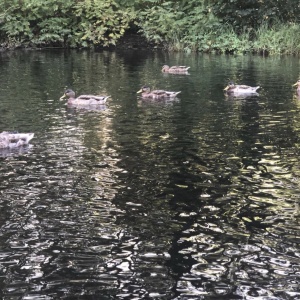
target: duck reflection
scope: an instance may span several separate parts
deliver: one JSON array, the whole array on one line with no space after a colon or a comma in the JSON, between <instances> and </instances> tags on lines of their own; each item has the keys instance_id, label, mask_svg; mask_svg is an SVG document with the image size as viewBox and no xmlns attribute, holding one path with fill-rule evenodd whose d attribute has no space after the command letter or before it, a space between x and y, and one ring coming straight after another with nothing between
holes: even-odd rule
<instances>
[{"instance_id":1,"label":"duck reflection","mask_svg":"<svg viewBox=\"0 0 300 300\"><path fill-rule=\"evenodd\" d=\"M0 157L4 158L9 157L23 155L29 152L33 147L33 145L29 144L27 145L26 145L14 148L0 148Z\"/></svg>"},{"instance_id":2,"label":"duck reflection","mask_svg":"<svg viewBox=\"0 0 300 300\"><path fill-rule=\"evenodd\" d=\"M105 111L107 109L107 105L106 104L98 105L89 105L83 106L82 104L79 108L77 105L68 104L67 107L67 111L70 113L83 112L81 113L93 111L95 112L99 111Z\"/></svg>"},{"instance_id":3,"label":"duck reflection","mask_svg":"<svg viewBox=\"0 0 300 300\"><path fill-rule=\"evenodd\" d=\"M256 92L254 93L235 94L225 94L226 99L231 100L246 100L255 98L259 97L259 93Z\"/></svg>"}]
</instances>

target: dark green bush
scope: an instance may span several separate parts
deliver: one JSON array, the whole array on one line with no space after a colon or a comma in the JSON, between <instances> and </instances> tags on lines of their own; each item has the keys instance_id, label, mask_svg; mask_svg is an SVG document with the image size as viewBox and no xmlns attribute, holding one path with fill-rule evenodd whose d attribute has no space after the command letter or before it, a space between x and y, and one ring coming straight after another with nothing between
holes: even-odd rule
<instances>
[{"instance_id":1,"label":"dark green bush","mask_svg":"<svg viewBox=\"0 0 300 300\"><path fill-rule=\"evenodd\" d=\"M93 45L100 44L106 46L110 44L115 44L118 39L122 36L135 16L133 9L128 8L125 10L114 0L97 1L87 0L80 0L75 2L70 0L30 0L16 1L0 0L1 20L0 28L2 43L7 46L50 46L57 45L61 46L86 47Z\"/></svg>"},{"instance_id":2,"label":"dark green bush","mask_svg":"<svg viewBox=\"0 0 300 300\"><path fill-rule=\"evenodd\" d=\"M299 0L163 0L43 0L0 0L0 44L5 47L30 46L91 47L95 45L107 46L116 44L120 37L131 28L136 28L150 41L164 45L167 49L181 51L194 51L245 52L249 51L275 53L299 53L299 21L300 9Z\"/></svg>"}]
</instances>

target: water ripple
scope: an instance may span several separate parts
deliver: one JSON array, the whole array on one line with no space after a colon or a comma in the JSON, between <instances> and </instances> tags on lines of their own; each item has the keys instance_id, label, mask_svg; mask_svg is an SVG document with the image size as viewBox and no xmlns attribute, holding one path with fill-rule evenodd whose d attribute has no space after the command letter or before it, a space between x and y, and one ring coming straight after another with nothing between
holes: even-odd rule
<instances>
[{"instance_id":1,"label":"water ripple","mask_svg":"<svg viewBox=\"0 0 300 300\"><path fill-rule=\"evenodd\" d=\"M1 54L3 60L1 76L0 127L4 130L19 130L36 133L31 146L13 151L0 151L0 232L1 298L6 299L222 299L299 299L299 293L299 157L299 101L293 97L290 85L298 75L298 61L291 58L266 58L247 56L241 57L155 53L68 51L32 51ZM58 100L65 84L74 86L78 92L107 92L112 96L106 107L98 110L85 110L69 107ZM230 99L224 96L222 90L229 77L241 82L258 83L264 88L260 96L247 99ZM175 101L140 101L136 96L136 88L146 83L168 89L181 89L180 97ZM160 72L161 65L166 61L191 65L191 76L163 76Z\"/></svg>"}]
</instances>

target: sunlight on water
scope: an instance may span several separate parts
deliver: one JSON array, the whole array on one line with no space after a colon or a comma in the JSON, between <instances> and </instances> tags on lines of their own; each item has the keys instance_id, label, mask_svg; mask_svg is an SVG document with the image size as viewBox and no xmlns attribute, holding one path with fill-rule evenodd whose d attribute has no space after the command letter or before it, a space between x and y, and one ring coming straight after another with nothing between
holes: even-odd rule
<instances>
[{"instance_id":1,"label":"sunlight on water","mask_svg":"<svg viewBox=\"0 0 300 300\"><path fill-rule=\"evenodd\" d=\"M300 253L299 246L299 126L300 122L299 101L291 87L298 77L299 59L291 57L222 56L136 52L38 51L1 53L1 71L0 131L35 132L35 137L28 146L12 150L4 149L0 150L1 206L0 220L2 245L0 250L1 278L1 298L6 299L133 299L295 299L300 296L297 277L299 273ZM101 107L71 107L59 99L67 86L81 94L107 93L112 97ZM247 98L227 97L222 93L229 80L262 87L258 96ZM148 101L140 98L136 93L145 83L153 88L182 91L174 100ZM188 75L161 74L161 66L167 63L192 66Z\"/></svg>"}]
</instances>

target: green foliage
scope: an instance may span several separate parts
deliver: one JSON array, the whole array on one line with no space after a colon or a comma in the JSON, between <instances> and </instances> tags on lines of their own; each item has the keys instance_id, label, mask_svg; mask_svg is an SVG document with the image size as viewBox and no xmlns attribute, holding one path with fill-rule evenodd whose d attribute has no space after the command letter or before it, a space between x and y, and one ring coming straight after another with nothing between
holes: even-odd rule
<instances>
[{"instance_id":1,"label":"green foliage","mask_svg":"<svg viewBox=\"0 0 300 300\"><path fill-rule=\"evenodd\" d=\"M107 46L116 44L128 29L136 28L150 41L163 45L169 50L178 51L193 51L241 53L247 52L272 53L299 53L299 21L300 9L299 0L163 0L43 0L0 0L0 42L3 47L32 46L91 47L95 45Z\"/></svg>"},{"instance_id":2,"label":"green foliage","mask_svg":"<svg viewBox=\"0 0 300 300\"><path fill-rule=\"evenodd\" d=\"M291 23L289 24L285 24L281 22L275 22L271 27L266 24L262 24L258 29L256 33L256 37L253 43L253 47L256 52L268 53L275 54L300 54L300 37L299 33L300 29L300 25Z\"/></svg>"},{"instance_id":3,"label":"green foliage","mask_svg":"<svg viewBox=\"0 0 300 300\"><path fill-rule=\"evenodd\" d=\"M67 8L72 4L71 1L53 0L46 0L42 2L35 0L14 1L0 0L1 11L0 15L1 21L0 27L1 37L5 37L5 41L8 46L28 45L39 44L44 44L51 41L51 43L62 42L64 38L64 35L70 32L68 28L70 24L70 20L63 15Z\"/></svg>"},{"instance_id":4,"label":"green foliage","mask_svg":"<svg viewBox=\"0 0 300 300\"><path fill-rule=\"evenodd\" d=\"M4 45L11 46L25 45L26 46L34 46L56 45L63 46L84 47L99 44L106 46L110 44L115 44L119 37L123 35L129 24L134 18L134 12L131 8L123 9L115 0L78 0L75 4L70 0L23 0L25 1L0 0L0 38L5 41Z\"/></svg>"},{"instance_id":5,"label":"green foliage","mask_svg":"<svg viewBox=\"0 0 300 300\"><path fill-rule=\"evenodd\" d=\"M83 1L78 1L73 9L75 9L74 13L77 18L80 19L74 32L74 38L73 43L85 46L92 44L100 44L106 46L110 44L115 44L118 39L125 33L125 30L129 28L129 24L134 17L134 13L131 9L123 10L115 0L97 1L85 0Z\"/></svg>"},{"instance_id":6,"label":"green foliage","mask_svg":"<svg viewBox=\"0 0 300 300\"><path fill-rule=\"evenodd\" d=\"M214 51L232 53L243 53L248 52L264 54L300 54L300 38L299 34L300 26L299 24L285 24L279 21L275 22L271 27L265 22L256 30L247 28L238 34L232 25L223 26L215 32L211 32L206 35L207 38L210 42L210 46L209 51ZM206 51L208 48L203 45L198 45L200 46L199 50Z\"/></svg>"},{"instance_id":7,"label":"green foliage","mask_svg":"<svg viewBox=\"0 0 300 300\"><path fill-rule=\"evenodd\" d=\"M300 7L298 0L279 0L275 1L267 0L191 0L187 1L149 0L142 6L138 15L138 23L147 39L160 43L165 43L167 48L171 50L186 51L198 51L211 52L213 51L235 53L255 52L262 53L300 53L299 48L299 22Z\"/></svg>"},{"instance_id":8,"label":"green foliage","mask_svg":"<svg viewBox=\"0 0 300 300\"><path fill-rule=\"evenodd\" d=\"M196 50L198 44L204 41L206 32L216 29L220 24L219 20L212 14L210 10L205 4L205 0L189 1L157 1L153 0L153 5L145 7L138 12L138 24L142 29L143 34L149 39L158 43L162 42L166 43L174 50Z\"/></svg>"},{"instance_id":9,"label":"green foliage","mask_svg":"<svg viewBox=\"0 0 300 300\"><path fill-rule=\"evenodd\" d=\"M279 19L284 22L295 22L299 21L300 9L299 0L229 0L210 0L211 9L216 16L221 19L223 23L227 23L235 26L237 32L245 27L250 27L256 29L267 21L270 25L275 19L275 23Z\"/></svg>"}]
</instances>

